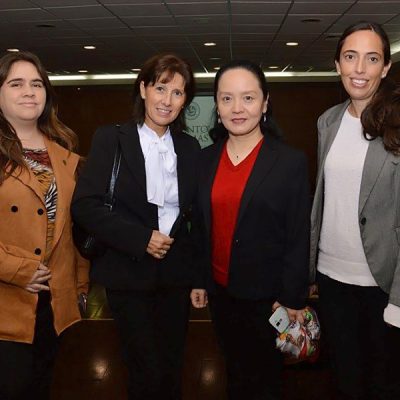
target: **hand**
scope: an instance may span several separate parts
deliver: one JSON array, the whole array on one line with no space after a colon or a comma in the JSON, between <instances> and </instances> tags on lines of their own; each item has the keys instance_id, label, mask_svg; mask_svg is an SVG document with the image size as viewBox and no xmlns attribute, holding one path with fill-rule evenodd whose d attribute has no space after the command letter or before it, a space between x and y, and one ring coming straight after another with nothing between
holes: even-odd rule
<instances>
[{"instance_id":1,"label":"hand","mask_svg":"<svg viewBox=\"0 0 400 400\"><path fill-rule=\"evenodd\" d=\"M167 236L156 230L153 230L152 235L149 242L146 250L149 254L158 259L164 258L167 252L172 244L174 239Z\"/></svg>"},{"instance_id":2,"label":"hand","mask_svg":"<svg viewBox=\"0 0 400 400\"><path fill-rule=\"evenodd\" d=\"M190 296L191 301L194 308L205 308L208 303L208 298L206 290L202 289L192 289Z\"/></svg>"},{"instance_id":3,"label":"hand","mask_svg":"<svg viewBox=\"0 0 400 400\"><path fill-rule=\"evenodd\" d=\"M31 293L37 293L43 290L49 291L50 290L49 286L45 285L44 283L51 279L51 273L50 271L44 264L40 263L38 268L33 275L30 282L25 286L25 289Z\"/></svg>"},{"instance_id":4,"label":"hand","mask_svg":"<svg viewBox=\"0 0 400 400\"><path fill-rule=\"evenodd\" d=\"M318 298L318 286L317 284L313 284L309 286L309 298Z\"/></svg>"},{"instance_id":5,"label":"hand","mask_svg":"<svg viewBox=\"0 0 400 400\"><path fill-rule=\"evenodd\" d=\"M277 308L281 306L285 308L288 314L290 321L293 322L297 321L301 324L304 324L304 309L298 310L297 310L282 306L279 302L276 301L273 305L272 308L273 313Z\"/></svg>"}]
</instances>

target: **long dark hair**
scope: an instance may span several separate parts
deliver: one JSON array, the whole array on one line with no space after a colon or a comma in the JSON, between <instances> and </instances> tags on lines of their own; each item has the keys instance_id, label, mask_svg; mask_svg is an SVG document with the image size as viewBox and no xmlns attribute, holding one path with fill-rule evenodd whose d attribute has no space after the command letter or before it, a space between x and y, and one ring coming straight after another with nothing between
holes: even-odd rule
<instances>
[{"instance_id":1,"label":"long dark hair","mask_svg":"<svg viewBox=\"0 0 400 400\"><path fill-rule=\"evenodd\" d=\"M5 82L14 63L22 61L31 63L37 70L43 82L46 93L46 100L44 109L37 122L38 129L48 138L56 142L71 151L77 146L77 138L74 132L62 123L57 117L57 108L55 94L47 75L46 71L37 56L28 52L22 51L15 53L10 53L4 56L0 60L0 88ZM23 150L21 142L18 137L15 129L5 117L0 108L0 184L18 168L27 168L23 158Z\"/></svg>"},{"instance_id":2,"label":"long dark hair","mask_svg":"<svg viewBox=\"0 0 400 400\"><path fill-rule=\"evenodd\" d=\"M176 73L180 74L183 78L185 83L184 91L186 96L184 106L175 120L170 125L171 131L178 133L186 130L185 115L185 109L191 102L195 93L195 83L193 73L190 64L174 54L159 54L152 57L145 62L134 84L133 97L133 119L137 124L142 125L145 119L145 104L140 93L140 85L142 81L145 87L155 84L159 80L163 74L167 74L163 83L171 81Z\"/></svg>"},{"instance_id":3,"label":"long dark hair","mask_svg":"<svg viewBox=\"0 0 400 400\"><path fill-rule=\"evenodd\" d=\"M363 128L364 137L368 140L372 140L378 137L382 137L383 143L386 150L400 156L400 90L398 86L388 78L384 77L381 81L378 89L367 106L366 106L361 115L361 121ZM384 65L387 66L391 62L390 43L387 35L383 28L377 23L369 21L360 21L348 27L343 33L338 43L335 55L335 61L339 62L342 48L347 37L353 33L364 30L368 30L376 33L381 40L384 59Z\"/></svg>"},{"instance_id":4,"label":"long dark hair","mask_svg":"<svg viewBox=\"0 0 400 400\"><path fill-rule=\"evenodd\" d=\"M376 93L371 101L364 110L361 115L361 120L364 136L370 140L381 136L385 150L392 153L400 157L400 86L396 84L391 80L386 78Z\"/></svg>"},{"instance_id":5,"label":"long dark hair","mask_svg":"<svg viewBox=\"0 0 400 400\"><path fill-rule=\"evenodd\" d=\"M270 134L278 138L282 139L282 134L278 126L272 118L272 105L267 82L264 74L260 66L248 60L232 60L219 69L215 76L214 85L214 100L217 104L217 94L219 86L219 82L223 74L227 71L234 69L244 69L252 73L256 78L262 91L264 100L268 98L267 105L267 112L261 117L260 124L260 129L263 134ZM209 135L214 142L227 137L229 133L222 123L218 121L218 116L216 108L214 114L214 127L210 130Z\"/></svg>"}]
</instances>

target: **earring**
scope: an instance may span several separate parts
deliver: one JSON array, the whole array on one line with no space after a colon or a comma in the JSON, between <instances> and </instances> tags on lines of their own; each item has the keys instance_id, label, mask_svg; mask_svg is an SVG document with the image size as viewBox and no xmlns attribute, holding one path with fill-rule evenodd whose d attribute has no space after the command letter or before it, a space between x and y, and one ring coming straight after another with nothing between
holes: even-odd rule
<instances>
[{"instance_id":1,"label":"earring","mask_svg":"<svg viewBox=\"0 0 400 400\"><path fill-rule=\"evenodd\" d=\"M265 123L267 119L266 114L267 113L263 113L263 122Z\"/></svg>"},{"instance_id":2,"label":"earring","mask_svg":"<svg viewBox=\"0 0 400 400\"><path fill-rule=\"evenodd\" d=\"M218 124L221 124L221 120L219 116L217 120Z\"/></svg>"}]
</instances>

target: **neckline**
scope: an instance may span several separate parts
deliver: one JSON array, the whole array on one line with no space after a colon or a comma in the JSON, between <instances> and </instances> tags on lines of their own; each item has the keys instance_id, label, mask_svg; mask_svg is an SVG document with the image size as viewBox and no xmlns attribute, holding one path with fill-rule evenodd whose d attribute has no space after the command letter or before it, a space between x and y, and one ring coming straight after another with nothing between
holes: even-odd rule
<instances>
[{"instance_id":1,"label":"neckline","mask_svg":"<svg viewBox=\"0 0 400 400\"><path fill-rule=\"evenodd\" d=\"M47 152L47 148L45 147L43 148L38 148L34 149L30 148L23 148L23 152Z\"/></svg>"},{"instance_id":2,"label":"neckline","mask_svg":"<svg viewBox=\"0 0 400 400\"><path fill-rule=\"evenodd\" d=\"M247 156L237 164L235 165L230 158L228 152L227 145L227 141L225 142L224 151L225 157L227 161L228 166L233 169L236 170L247 164L248 161L256 151L257 153L261 147L261 146L264 141L264 137L262 137L259 141L253 148Z\"/></svg>"}]
</instances>

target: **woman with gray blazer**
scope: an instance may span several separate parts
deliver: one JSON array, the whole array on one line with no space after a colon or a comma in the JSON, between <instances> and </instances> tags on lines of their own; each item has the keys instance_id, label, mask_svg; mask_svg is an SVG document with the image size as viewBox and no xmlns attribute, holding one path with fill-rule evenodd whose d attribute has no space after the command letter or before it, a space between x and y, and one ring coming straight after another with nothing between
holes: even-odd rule
<instances>
[{"instance_id":1,"label":"woman with gray blazer","mask_svg":"<svg viewBox=\"0 0 400 400\"><path fill-rule=\"evenodd\" d=\"M390 393L389 348L390 325L400 327L400 166L400 130L399 109L400 91L384 80L390 68L390 45L386 34L380 26L374 23L360 22L347 28L339 40L335 58L336 68L350 99L328 110L318 120L318 175L311 220L311 279L319 284L321 310L330 349L340 399L386 399L393 398Z\"/></svg>"}]
</instances>

